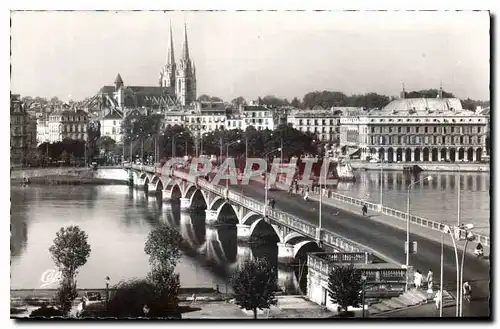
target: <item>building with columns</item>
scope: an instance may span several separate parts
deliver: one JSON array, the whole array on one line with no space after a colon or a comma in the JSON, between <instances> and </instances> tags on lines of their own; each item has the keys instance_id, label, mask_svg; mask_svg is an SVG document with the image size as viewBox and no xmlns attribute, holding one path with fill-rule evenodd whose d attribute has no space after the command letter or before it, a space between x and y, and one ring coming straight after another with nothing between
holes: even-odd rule
<instances>
[{"instance_id":1,"label":"building with columns","mask_svg":"<svg viewBox=\"0 0 500 329\"><path fill-rule=\"evenodd\" d=\"M486 153L486 139L488 127L488 117L482 114L463 109L459 99L451 98L441 98L442 90L437 98L400 99L394 100L381 110L372 110L365 116L360 118L360 129L366 129L366 142L361 145L361 159L371 157L390 162L426 162L463 161L472 162L479 161Z\"/></svg>"}]
</instances>

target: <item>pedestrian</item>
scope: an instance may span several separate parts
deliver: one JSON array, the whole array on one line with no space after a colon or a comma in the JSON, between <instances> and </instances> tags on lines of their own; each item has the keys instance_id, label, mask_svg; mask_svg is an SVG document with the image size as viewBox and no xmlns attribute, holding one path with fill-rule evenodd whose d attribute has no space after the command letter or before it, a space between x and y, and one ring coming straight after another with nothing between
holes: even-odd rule
<instances>
[{"instance_id":1,"label":"pedestrian","mask_svg":"<svg viewBox=\"0 0 500 329\"><path fill-rule=\"evenodd\" d=\"M192 305L195 305L196 303L196 294L193 293L192 298Z\"/></svg>"},{"instance_id":2,"label":"pedestrian","mask_svg":"<svg viewBox=\"0 0 500 329\"><path fill-rule=\"evenodd\" d=\"M271 199L271 208L274 209L275 203L275 199Z\"/></svg>"},{"instance_id":3,"label":"pedestrian","mask_svg":"<svg viewBox=\"0 0 500 329\"><path fill-rule=\"evenodd\" d=\"M429 271L427 275L428 291L430 293L432 293L433 281L433 274L432 269L429 269Z\"/></svg>"},{"instance_id":4,"label":"pedestrian","mask_svg":"<svg viewBox=\"0 0 500 329\"><path fill-rule=\"evenodd\" d=\"M442 291L440 290L439 289L434 298L434 299L436 306L436 307L439 311L440 307L440 306L442 302Z\"/></svg>"},{"instance_id":5,"label":"pedestrian","mask_svg":"<svg viewBox=\"0 0 500 329\"><path fill-rule=\"evenodd\" d=\"M419 270L417 270L414 275L414 281L415 287L416 289L420 289L422 282L422 275Z\"/></svg>"}]
</instances>

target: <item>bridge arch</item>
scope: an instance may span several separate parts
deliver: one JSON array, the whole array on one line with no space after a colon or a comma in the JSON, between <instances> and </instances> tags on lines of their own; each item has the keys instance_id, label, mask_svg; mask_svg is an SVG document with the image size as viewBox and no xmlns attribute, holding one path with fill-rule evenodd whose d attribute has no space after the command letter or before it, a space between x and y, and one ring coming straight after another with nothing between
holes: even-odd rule
<instances>
[{"instance_id":1,"label":"bridge arch","mask_svg":"<svg viewBox=\"0 0 500 329\"><path fill-rule=\"evenodd\" d=\"M264 237L266 237L270 235L272 236L273 235L271 232L273 232L277 242L281 242L281 235L279 230L277 226L268 223L261 217L252 223L250 227L250 239L252 239L252 235L253 235L257 227L259 226L266 230L266 231L270 233L269 235L264 233Z\"/></svg>"},{"instance_id":2,"label":"bridge arch","mask_svg":"<svg viewBox=\"0 0 500 329\"><path fill-rule=\"evenodd\" d=\"M307 238L303 235L299 233L295 232L290 232L290 233L286 235L283 239L283 243L290 243L291 241L300 240L306 239Z\"/></svg>"},{"instance_id":3,"label":"bridge arch","mask_svg":"<svg viewBox=\"0 0 500 329\"><path fill-rule=\"evenodd\" d=\"M251 211L245 215L241 220L240 223L243 224L247 225L251 225L256 221L261 218L262 218L262 215L259 214L252 211Z\"/></svg>"},{"instance_id":4,"label":"bridge arch","mask_svg":"<svg viewBox=\"0 0 500 329\"><path fill-rule=\"evenodd\" d=\"M298 243L294 245L293 256L293 258L296 258L299 253L302 249L304 249L309 246L311 247L316 246L317 249L320 249L319 248L318 244L314 241L310 240L306 240L304 241L298 242Z\"/></svg>"},{"instance_id":5,"label":"bridge arch","mask_svg":"<svg viewBox=\"0 0 500 329\"><path fill-rule=\"evenodd\" d=\"M221 223L230 224L235 224L235 225L239 223L238 215L238 211L232 204L228 202L224 202L217 210L217 222Z\"/></svg>"},{"instance_id":6,"label":"bridge arch","mask_svg":"<svg viewBox=\"0 0 500 329\"><path fill-rule=\"evenodd\" d=\"M207 204L206 197L202 190L200 189L195 189L193 193L190 196L190 204L192 208L195 208L200 210L207 209L208 205Z\"/></svg>"},{"instance_id":7,"label":"bridge arch","mask_svg":"<svg viewBox=\"0 0 500 329\"><path fill-rule=\"evenodd\" d=\"M173 200L180 199L182 196L182 194L180 186L177 184L173 184L171 188L171 199Z\"/></svg>"},{"instance_id":8,"label":"bridge arch","mask_svg":"<svg viewBox=\"0 0 500 329\"><path fill-rule=\"evenodd\" d=\"M155 190L158 191L162 191L164 189L164 185L162 180L159 176L155 175L154 175L151 180L151 184L154 184L155 186Z\"/></svg>"},{"instance_id":9,"label":"bridge arch","mask_svg":"<svg viewBox=\"0 0 500 329\"><path fill-rule=\"evenodd\" d=\"M225 198L218 196L207 206L207 209L212 210L217 210L226 202Z\"/></svg>"}]
</instances>

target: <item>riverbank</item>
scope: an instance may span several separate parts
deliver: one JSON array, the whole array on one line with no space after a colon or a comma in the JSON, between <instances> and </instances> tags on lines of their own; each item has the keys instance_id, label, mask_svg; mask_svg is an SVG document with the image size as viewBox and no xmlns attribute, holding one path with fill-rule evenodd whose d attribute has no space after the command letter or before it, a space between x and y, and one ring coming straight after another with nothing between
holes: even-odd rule
<instances>
[{"instance_id":1,"label":"riverbank","mask_svg":"<svg viewBox=\"0 0 500 329\"><path fill-rule=\"evenodd\" d=\"M457 172L458 170L463 173L468 172L490 172L490 164L470 163L423 163L419 162L409 163L373 163L357 161L351 161L350 163L353 169L358 170L376 170L380 171L382 166L383 171L403 171L404 167L407 167L416 165L420 167L423 171L428 172Z\"/></svg>"},{"instance_id":2,"label":"riverbank","mask_svg":"<svg viewBox=\"0 0 500 329\"><path fill-rule=\"evenodd\" d=\"M96 170L90 168L76 167L60 167L58 168L26 168L11 170L11 184L25 184L25 179L29 179L29 184L42 185L127 185L127 174L122 168L106 167Z\"/></svg>"},{"instance_id":3,"label":"riverbank","mask_svg":"<svg viewBox=\"0 0 500 329\"><path fill-rule=\"evenodd\" d=\"M24 179L20 178L11 178L11 185L22 185L26 186L31 185L127 185L126 181L114 179L108 179L92 177L83 177L64 175L47 175L49 176L37 177L29 178L29 184L25 184Z\"/></svg>"}]
</instances>

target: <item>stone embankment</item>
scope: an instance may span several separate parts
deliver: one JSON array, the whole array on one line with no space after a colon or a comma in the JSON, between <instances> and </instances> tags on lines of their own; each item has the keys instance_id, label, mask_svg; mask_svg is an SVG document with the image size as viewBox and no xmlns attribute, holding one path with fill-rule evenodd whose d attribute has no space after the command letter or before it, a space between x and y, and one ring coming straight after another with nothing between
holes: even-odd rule
<instances>
[{"instance_id":1,"label":"stone embankment","mask_svg":"<svg viewBox=\"0 0 500 329\"><path fill-rule=\"evenodd\" d=\"M75 167L61 167L57 168L26 168L11 170L11 184L24 184L28 178L30 184L53 185L122 185L127 183L127 173L123 169L111 168L106 167L101 169L95 170L89 168Z\"/></svg>"},{"instance_id":2,"label":"stone embankment","mask_svg":"<svg viewBox=\"0 0 500 329\"><path fill-rule=\"evenodd\" d=\"M362 170L376 170L380 171L382 166L384 171L403 171L403 168L406 167L416 165L420 167L423 171L440 172L457 172L459 167L460 172L490 172L490 164L466 163L382 163L373 163L357 161L351 161L350 163L353 169Z\"/></svg>"}]
</instances>

